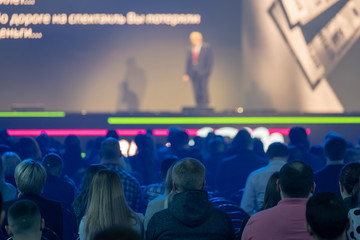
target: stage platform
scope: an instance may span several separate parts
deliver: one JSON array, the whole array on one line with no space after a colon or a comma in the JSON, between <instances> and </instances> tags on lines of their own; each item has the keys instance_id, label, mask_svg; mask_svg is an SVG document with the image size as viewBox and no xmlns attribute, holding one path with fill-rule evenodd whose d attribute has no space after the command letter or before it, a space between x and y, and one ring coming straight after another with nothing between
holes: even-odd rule
<instances>
[{"instance_id":1,"label":"stage platform","mask_svg":"<svg viewBox=\"0 0 360 240\"><path fill-rule=\"evenodd\" d=\"M192 111L191 113L179 113L163 112L159 113L141 112L131 113L127 112L111 113L84 113L46 112L0 112L0 127L7 129L9 134L13 136L37 136L44 133L61 139L66 136L72 134L87 138L101 136L105 136L108 128L116 130L121 137L125 139L130 139L139 133L145 133L151 129L153 136L165 139L168 133L168 128L172 126L178 126L186 130L190 136L196 136L210 128L214 129L233 128L237 129L247 127L251 129L255 129L261 127L268 129L270 134L275 133L280 133L286 137L291 127L296 126L302 126L308 130L309 136L312 144L321 144L325 136L329 131L333 131L342 135L354 144L357 144L357 140L360 135L360 114L307 114L260 112L245 113L227 112L223 112L219 113L213 112L205 114Z\"/></svg>"}]
</instances>

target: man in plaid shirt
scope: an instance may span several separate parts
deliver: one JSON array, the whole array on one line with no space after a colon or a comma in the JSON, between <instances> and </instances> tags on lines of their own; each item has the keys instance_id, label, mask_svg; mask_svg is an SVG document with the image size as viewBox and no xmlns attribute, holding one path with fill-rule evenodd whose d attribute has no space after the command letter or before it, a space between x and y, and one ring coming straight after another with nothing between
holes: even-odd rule
<instances>
[{"instance_id":1,"label":"man in plaid shirt","mask_svg":"<svg viewBox=\"0 0 360 240\"><path fill-rule=\"evenodd\" d=\"M142 207L142 195L140 185L137 179L132 176L123 169L123 166L125 166L123 157L120 148L119 144L117 140L113 138L106 138L102 143L100 152L101 162L105 167L118 173L122 181L123 186L126 200L130 207L136 212L141 212L142 210L141 205Z\"/></svg>"}]
</instances>

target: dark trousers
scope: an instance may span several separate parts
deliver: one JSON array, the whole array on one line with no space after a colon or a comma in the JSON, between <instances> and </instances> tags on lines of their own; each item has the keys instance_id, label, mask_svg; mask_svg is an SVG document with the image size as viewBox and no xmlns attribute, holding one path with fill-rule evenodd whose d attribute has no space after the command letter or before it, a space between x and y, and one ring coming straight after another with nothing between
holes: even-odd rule
<instances>
[{"instance_id":1,"label":"dark trousers","mask_svg":"<svg viewBox=\"0 0 360 240\"><path fill-rule=\"evenodd\" d=\"M192 80L193 88L196 104L199 107L207 107L209 103L208 84L208 79L206 76L205 78L198 75L199 74L194 74L191 78Z\"/></svg>"}]
</instances>

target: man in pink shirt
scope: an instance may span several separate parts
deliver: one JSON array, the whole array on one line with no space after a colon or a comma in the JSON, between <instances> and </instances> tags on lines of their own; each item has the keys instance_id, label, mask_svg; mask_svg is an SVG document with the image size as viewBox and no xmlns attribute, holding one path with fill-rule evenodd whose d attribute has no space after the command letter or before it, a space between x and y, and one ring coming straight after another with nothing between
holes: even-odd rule
<instances>
[{"instance_id":1,"label":"man in pink shirt","mask_svg":"<svg viewBox=\"0 0 360 240\"><path fill-rule=\"evenodd\" d=\"M278 184L278 191L280 191L281 199L277 206L257 213L252 216L245 227L241 240L253 240L274 239L279 240L283 239L290 240L311 240L314 238L307 232L306 225L306 206L307 200L316 187L313 180L313 171L309 165L299 161L296 161L285 164L281 169Z\"/></svg>"}]
</instances>

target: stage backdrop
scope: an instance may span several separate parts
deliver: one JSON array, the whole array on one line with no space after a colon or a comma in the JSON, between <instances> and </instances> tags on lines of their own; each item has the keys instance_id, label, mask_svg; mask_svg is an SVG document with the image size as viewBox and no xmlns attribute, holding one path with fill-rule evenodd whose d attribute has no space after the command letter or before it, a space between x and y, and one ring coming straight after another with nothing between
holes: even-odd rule
<instances>
[{"instance_id":1,"label":"stage backdrop","mask_svg":"<svg viewBox=\"0 0 360 240\"><path fill-rule=\"evenodd\" d=\"M188 34L192 31L201 31L205 41L211 44L214 54L214 66L210 81L210 105L218 111L231 110L242 107L247 111L314 112L329 112L360 111L358 92L360 88L359 69L360 44L358 40L360 23L360 0L332 0L324 1L302 0L152 0L110 0L98 1L92 0L60 1L30 0L0 0L0 111L25 108L34 108L72 112L161 111L176 112L187 106L195 106L191 84L182 82L185 66L186 52L189 46Z\"/></svg>"},{"instance_id":2,"label":"stage backdrop","mask_svg":"<svg viewBox=\"0 0 360 240\"><path fill-rule=\"evenodd\" d=\"M205 41L212 45L215 58L214 66L210 81L211 106L219 110L237 108L241 102L241 78L240 74L241 56L241 33L240 0L223 1L217 0L178 0L174 1L162 0L141 1L137 0L75 0L50 1L40 0L0 0L0 85L0 111L24 107L43 107L47 110L62 110L70 112L111 112L131 110L180 112L183 106L195 106L191 84L182 82L185 66L186 53L189 46L188 34L193 31L199 31L203 33Z\"/></svg>"}]
</instances>

